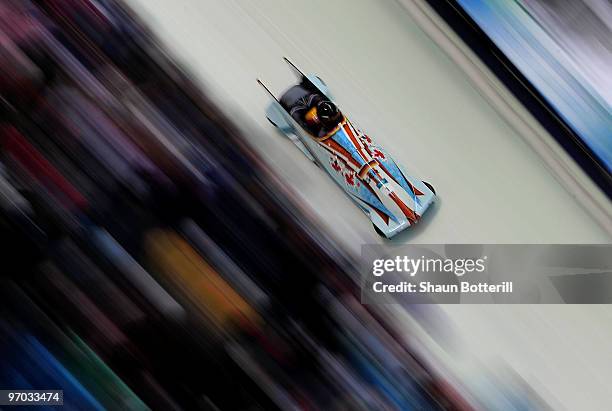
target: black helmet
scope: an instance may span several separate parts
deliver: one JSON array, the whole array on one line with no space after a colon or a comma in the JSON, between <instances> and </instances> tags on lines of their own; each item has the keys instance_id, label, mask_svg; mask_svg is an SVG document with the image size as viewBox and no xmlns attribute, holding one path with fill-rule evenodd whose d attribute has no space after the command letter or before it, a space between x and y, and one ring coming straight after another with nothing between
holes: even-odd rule
<instances>
[{"instance_id":1,"label":"black helmet","mask_svg":"<svg viewBox=\"0 0 612 411\"><path fill-rule=\"evenodd\" d=\"M336 105L330 101L326 100L317 103L317 116L322 125L326 127L335 127L340 121L342 116L341 113Z\"/></svg>"}]
</instances>

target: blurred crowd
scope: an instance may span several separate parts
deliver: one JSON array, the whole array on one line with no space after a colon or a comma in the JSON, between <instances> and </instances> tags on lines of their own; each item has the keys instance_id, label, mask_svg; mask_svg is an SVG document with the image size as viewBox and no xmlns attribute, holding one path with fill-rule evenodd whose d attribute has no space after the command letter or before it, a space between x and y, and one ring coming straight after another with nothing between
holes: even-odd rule
<instances>
[{"instance_id":1,"label":"blurred crowd","mask_svg":"<svg viewBox=\"0 0 612 411\"><path fill-rule=\"evenodd\" d=\"M217 410L320 409L324 410L373 409L471 409L471 405L441 376L436 374L387 320L359 302L359 290L351 275L352 263L303 214L245 142L237 128L173 62L136 17L117 0L1 0L0 5L0 244L2 259L0 271L0 389L64 389L64 409L204 409Z\"/></svg>"}]
</instances>

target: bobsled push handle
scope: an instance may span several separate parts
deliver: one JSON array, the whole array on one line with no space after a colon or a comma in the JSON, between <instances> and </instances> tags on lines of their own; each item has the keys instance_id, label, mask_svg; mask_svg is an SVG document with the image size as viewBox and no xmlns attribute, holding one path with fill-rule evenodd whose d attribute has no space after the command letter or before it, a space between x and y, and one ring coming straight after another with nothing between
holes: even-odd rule
<instances>
[{"instance_id":1,"label":"bobsled push handle","mask_svg":"<svg viewBox=\"0 0 612 411\"><path fill-rule=\"evenodd\" d=\"M287 63L298 73L304 78L306 79L307 77L301 70L286 57L282 57L285 61Z\"/></svg>"},{"instance_id":2,"label":"bobsled push handle","mask_svg":"<svg viewBox=\"0 0 612 411\"><path fill-rule=\"evenodd\" d=\"M280 103L276 97L267 87L258 77L257 80L257 81L266 91L274 100Z\"/></svg>"}]
</instances>

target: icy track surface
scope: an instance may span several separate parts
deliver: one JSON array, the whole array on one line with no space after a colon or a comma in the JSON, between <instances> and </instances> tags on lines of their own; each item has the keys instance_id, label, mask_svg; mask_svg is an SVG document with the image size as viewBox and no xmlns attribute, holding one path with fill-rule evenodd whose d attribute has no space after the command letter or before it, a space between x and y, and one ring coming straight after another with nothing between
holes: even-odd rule
<instances>
[{"instance_id":1,"label":"icy track surface","mask_svg":"<svg viewBox=\"0 0 612 411\"><path fill-rule=\"evenodd\" d=\"M297 79L281 58L288 55L303 71L317 73L328 85L342 109L414 174L433 184L441 197L436 209L422 220L422 225L394 241L427 243L492 242L579 242L594 243L611 241L609 237L555 180L538 157L523 141L485 102L462 73L420 30L401 7L393 2L375 2L368 0L311 0L303 2L274 0L184 0L177 2L162 0L131 0L136 7L172 51L206 87L214 93L239 125L247 130L252 143L329 229L356 253L363 242L380 242L368 220L332 182L266 121L264 113L269 97L254 80L259 77L278 95Z\"/></svg>"},{"instance_id":2,"label":"icy track surface","mask_svg":"<svg viewBox=\"0 0 612 411\"><path fill-rule=\"evenodd\" d=\"M269 124L263 113L270 99L254 80L259 77L278 95L297 79L281 58L287 56L306 72L316 72L328 85L342 109L413 173L434 185L441 199L416 229L398 236L394 241L420 243L608 243L611 239L555 180L540 159L482 98L440 49L419 29L400 5L392 1L350 0L316 0L302 1L270 0L128 0L171 51L247 132L252 144L317 219L345 248L358 255L362 244L381 241L365 217L333 182ZM612 314L610 307L498 306L447 306L443 308L456 325L457 336L466 344L465 358L488 363L494 359L505 361L547 399L560 401L569 409L604 409L612 373L610 368L612 331L608 324Z\"/></svg>"}]
</instances>

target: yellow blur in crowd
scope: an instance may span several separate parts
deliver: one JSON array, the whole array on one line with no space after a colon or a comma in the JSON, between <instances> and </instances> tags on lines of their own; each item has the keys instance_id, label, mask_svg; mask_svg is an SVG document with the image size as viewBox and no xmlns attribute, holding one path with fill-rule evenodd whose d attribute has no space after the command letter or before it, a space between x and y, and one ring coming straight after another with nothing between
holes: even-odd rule
<instances>
[{"instance_id":1,"label":"yellow blur in crowd","mask_svg":"<svg viewBox=\"0 0 612 411\"><path fill-rule=\"evenodd\" d=\"M246 322L260 323L260 317L256 312L191 246L175 232L159 229L154 229L146 234L145 245L149 259L155 271L163 277L163 281L168 284L174 289L187 301L207 318L220 328L226 330L233 324L239 324Z\"/></svg>"}]
</instances>

